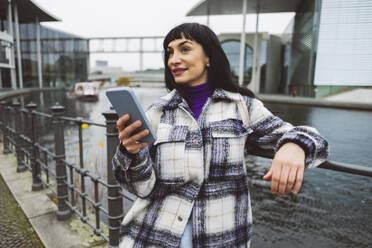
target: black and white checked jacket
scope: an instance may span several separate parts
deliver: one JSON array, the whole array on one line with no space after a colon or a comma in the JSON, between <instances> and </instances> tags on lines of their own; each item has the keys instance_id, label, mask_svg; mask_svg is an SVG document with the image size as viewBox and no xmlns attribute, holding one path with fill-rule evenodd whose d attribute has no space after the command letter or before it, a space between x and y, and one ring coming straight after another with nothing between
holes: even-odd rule
<instances>
[{"instance_id":1,"label":"black and white checked jacket","mask_svg":"<svg viewBox=\"0 0 372 248\"><path fill-rule=\"evenodd\" d=\"M176 90L161 98L160 102L152 105L146 113L157 135L157 139L155 143L143 149L136 155L129 154L120 144L113 159L113 167L116 179L124 188L138 197L122 222L120 247L165 247L174 248L179 247L182 234L189 218L191 218L193 227L193 247L249 247L252 230L252 215L245 163L244 154L249 148L258 147L275 151L286 142L294 142L304 148L306 156L305 163L307 168L316 167L328 157L328 145L326 140L320 136L315 129L303 126L297 128L273 115L264 107L261 101L249 97L219 89L216 89L204 106L198 120L194 118L190 107Z\"/></svg>"}]
</instances>

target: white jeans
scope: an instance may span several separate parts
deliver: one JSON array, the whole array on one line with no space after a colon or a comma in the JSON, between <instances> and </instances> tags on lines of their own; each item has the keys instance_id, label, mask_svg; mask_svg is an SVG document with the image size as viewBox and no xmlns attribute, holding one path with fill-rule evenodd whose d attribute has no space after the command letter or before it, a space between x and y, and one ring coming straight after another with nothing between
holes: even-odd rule
<instances>
[{"instance_id":1,"label":"white jeans","mask_svg":"<svg viewBox=\"0 0 372 248\"><path fill-rule=\"evenodd\" d=\"M188 220L188 222L186 226L183 234L181 240L180 248L192 248L192 221L190 220Z\"/></svg>"}]
</instances>

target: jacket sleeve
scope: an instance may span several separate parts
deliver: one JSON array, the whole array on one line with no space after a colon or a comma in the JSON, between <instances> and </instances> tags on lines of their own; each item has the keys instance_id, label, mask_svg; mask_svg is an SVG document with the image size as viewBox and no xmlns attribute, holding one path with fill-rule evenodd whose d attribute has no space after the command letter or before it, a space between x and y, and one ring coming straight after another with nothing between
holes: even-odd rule
<instances>
[{"instance_id":1,"label":"jacket sleeve","mask_svg":"<svg viewBox=\"0 0 372 248\"><path fill-rule=\"evenodd\" d=\"M132 154L127 151L124 146L120 143L118 146L115 154L112 161L114 175L116 179L123 187L125 189L132 193L141 198L146 198L152 191L154 187L156 180L155 171L153 165L154 158L155 148L152 144L144 148L136 154ZM157 118L153 116L159 114L155 109L149 109L146 114L153 128L157 124L152 121Z\"/></svg>"},{"instance_id":2,"label":"jacket sleeve","mask_svg":"<svg viewBox=\"0 0 372 248\"><path fill-rule=\"evenodd\" d=\"M328 142L321 136L315 128L304 126L293 126L289 123L285 122L278 117L273 115L263 104L260 100L244 96L248 108L250 128L252 129L252 133L247 138L246 148L251 149L257 147L262 149L269 150L275 153L279 150L280 147L286 143L291 142L295 143L303 149L305 153L305 167L310 168L318 166L327 159L329 152Z\"/></svg>"}]
</instances>

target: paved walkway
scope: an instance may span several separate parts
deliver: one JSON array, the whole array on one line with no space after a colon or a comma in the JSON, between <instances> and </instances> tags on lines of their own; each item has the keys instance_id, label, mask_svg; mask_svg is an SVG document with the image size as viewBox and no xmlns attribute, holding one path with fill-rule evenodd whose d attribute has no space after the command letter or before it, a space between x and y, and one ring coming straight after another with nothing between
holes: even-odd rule
<instances>
[{"instance_id":1,"label":"paved walkway","mask_svg":"<svg viewBox=\"0 0 372 248\"><path fill-rule=\"evenodd\" d=\"M44 247L34 229L29 222L27 218L9 190L2 177L0 175L0 247L14 248L27 247Z\"/></svg>"},{"instance_id":2,"label":"paved walkway","mask_svg":"<svg viewBox=\"0 0 372 248\"><path fill-rule=\"evenodd\" d=\"M57 209L56 205L47 196L48 190L46 189L37 192L31 191L32 179L31 173L27 171L16 173L16 159L13 154L4 155L1 148L0 153L0 248L25 248L29 247L64 248L75 248L86 247L80 240L78 234L71 229L71 222L77 217L64 221L58 221L55 214Z\"/></svg>"}]
</instances>

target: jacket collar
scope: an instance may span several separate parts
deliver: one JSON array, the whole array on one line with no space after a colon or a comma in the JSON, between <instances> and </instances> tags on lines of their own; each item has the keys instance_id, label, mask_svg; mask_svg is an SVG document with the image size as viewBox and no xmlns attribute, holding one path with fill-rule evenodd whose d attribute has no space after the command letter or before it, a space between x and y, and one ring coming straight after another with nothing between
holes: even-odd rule
<instances>
[{"instance_id":1,"label":"jacket collar","mask_svg":"<svg viewBox=\"0 0 372 248\"><path fill-rule=\"evenodd\" d=\"M188 106L186 102L182 97L180 93L175 89L174 88L171 92L161 98L161 102L158 103L157 106L160 107L167 109L174 109L178 107L179 105L184 107ZM216 102L221 101L231 102L232 101L238 101L239 99L239 93L235 93L231 92L221 89L215 89L211 97L212 100Z\"/></svg>"}]
</instances>

